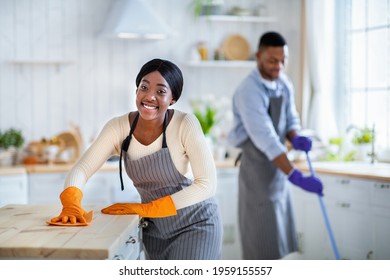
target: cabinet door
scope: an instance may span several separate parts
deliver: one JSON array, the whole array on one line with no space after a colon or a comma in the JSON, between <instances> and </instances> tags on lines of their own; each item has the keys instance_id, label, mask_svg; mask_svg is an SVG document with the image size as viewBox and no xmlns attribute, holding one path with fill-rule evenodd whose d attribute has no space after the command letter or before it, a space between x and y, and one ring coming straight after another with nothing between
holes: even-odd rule
<instances>
[{"instance_id":1,"label":"cabinet door","mask_svg":"<svg viewBox=\"0 0 390 280\"><path fill-rule=\"evenodd\" d=\"M340 256L343 259L366 259L372 257L373 245L373 235L372 230L373 226L371 210L371 194L372 182L367 180L358 180L335 176L319 175L324 185L324 193L323 202ZM293 186L294 206L296 218L297 230L302 255L304 259L335 259L335 255L333 251L330 237L328 232L318 196L301 190Z\"/></svg>"},{"instance_id":2,"label":"cabinet door","mask_svg":"<svg viewBox=\"0 0 390 280\"><path fill-rule=\"evenodd\" d=\"M373 234L372 229L373 227L371 209L371 190L374 182L368 180L354 179L334 176L320 176L324 184L324 199L327 209L330 222L334 233L335 241L342 259L367 259L372 257L373 243Z\"/></svg>"},{"instance_id":3,"label":"cabinet door","mask_svg":"<svg viewBox=\"0 0 390 280\"><path fill-rule=\"evenodd\" d=\"M32 204L58 204L60 195L63 190L65 180L67 173L47 173L43 174L29 174L29 202ZM102 204L104 205L112 203L112 179L115 173L111 172L107 172L99 171L92 176L84 187L83 190L83 205L90 204Z\"/></svg>"},{"instance_id":4,"label":"cabinet door","mask_svg":"<svg viewBox=\"0 0 390 280\"><path fill-rule=\"evenodd\" d=\"M128 176L124 170L122 172L123 183L124 185L124 189L122 192L121 188L120 177L118 172L115 172L115 173L112 178L112 197L113 203L134 202L141 202L141 200L140 196L138 192L134 186L132 181Z\"/></svg>"},{"instance_id":5,"label":"cabinet door","mask_svg":"<svg viewBox=\"0 0 390 280\"><path fill-rule=\"evenodd\" d=\"M135 227L132 231L128 236L128 237L120 247L118 251L115 252L113 258L111 259L118 260L133 260L140 259L141 247L141 232L138 227Z\"/></svg>"},{"instance_id":6,"label":"cabinet door","mask_svg":"<svg viewBox=\"0 0 390 280\"><path fill-rule=\"evenodd\" d=\"M332 225L337 246L342 259L368 259L372 257L373 245L373 235L372 231L373 225L371 215L371 210L369 205L360 204L356 202L342 201L333 201L327 205L330 219L332 219Z\"/></svg>"},{"instance_id":7,"label":"cabinet door","mask_svg":"<svg viewBox=\"0 0 390 280\"><path fill-rule=\"evenodd\" d=\"M296 228L298 243L298 249L299 253L303 259L304 247L303 241L304 229L304 221L303 217L305 212L304 208L304 204L305 202L302 190L296 187L290 183L288 183L289 187L291 191L292 201Z\"/></svg>"},{"instance_id":8,"label":"cabinet door","mask_svg":"<svg viewBox=\"0 0 390 280\"><path fill-rule=\"evenodd\" d=\"M113 172L109 172L99 171L92 176L84 187L83 190L83 205L93 204L108 205L112 203L112 182L115 175Z\"/></svg>"},{"instance_id":9,"label":"cabinet door","mask_svg":"<svg viewBox=\"0 0 390 280\"><path fill-rule=\"evenodd\" d=\"M225 259L241 259L241 247L239 235L238 222L238 168L225 168L223 169L217 169L217 175L218 185L217 187L216 198L220 208L224 230L222 258Z\"/></svg>"},{"instance_id":10,"label":"cabinet door","mask_svg":"<svg viewBox=\"0 0 390 280\"><path fill-rule=\"evenodd\" d=\"M386 260L390 260L390 182L376 182L373 191L373 197L372 201L373 207L372 214L373 212L374 234L374 245L373 254L375 259Z\"/></svg>"},{"instance_id":11,"label":"cabinet door","mask_svg":"<svg viewBox=\"0 0 390 280\"><path fill-rule=\"evenodd\" d=\"M66 173L41 173L37 174L29 174L29 204L58 204L60 195L63 190L64 180L65 182Z\"/></svg>"},{"instance_id":12,"label":"cabinet door","mask_svg":"<svg viewBox=\"0 0 390 280\"><path fill-rule=\"evenodd\" d=\"M292 190L294 211L299 249L302 259L333 259L330 239L328 237L318 197L317 195L305 191L295 186L291 185Z\"/></svg>"},{"instance_id":13,"label":"cabinet door","mask_svg":"<svg viewBox=\"0 0 390 280\"><path fill-rule=\"evenodd\" d=\"M14 175L0 176L0 207L4 206L8 204L28 204L28 189L27 174L21 174L19 175Z\"/></svg>"}]
</instances>

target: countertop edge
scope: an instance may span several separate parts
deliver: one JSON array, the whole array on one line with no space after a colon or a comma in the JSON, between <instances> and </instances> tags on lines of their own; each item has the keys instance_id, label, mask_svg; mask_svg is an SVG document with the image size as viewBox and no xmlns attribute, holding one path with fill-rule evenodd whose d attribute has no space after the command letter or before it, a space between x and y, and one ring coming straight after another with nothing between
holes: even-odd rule
<instances>
[{"instance_id":1,"label":"countertop edge","mask_svg":"<svg viewBox=\"0 0 390 280\"><path fill-rule=\"evenodd\" d=\"M338 169L333 166L333 168L331 161L328 166L316 166L316 162L312 162L316 173L330 175L364 179L371 180L390 181L390 164L386 163L379 163L381 171L376 170L372 168L362 171L362 169L356 170L352 169L347 171L344 169ZM74 164L47 164L43 165L39 164L40 165L21 165L6 167L0 167L0 176L27 174L52 173L66 173L72 168ZM228 159L224 161L216 161L215 164L218 170L239 168L234 165L234 159ZM98 171L107 172L118 171L119 167L117 162L105 163ZM297 168L305 172L310 172L307 162L303 161L297 161L293 163Z\"/></svg>"}]
</instances>

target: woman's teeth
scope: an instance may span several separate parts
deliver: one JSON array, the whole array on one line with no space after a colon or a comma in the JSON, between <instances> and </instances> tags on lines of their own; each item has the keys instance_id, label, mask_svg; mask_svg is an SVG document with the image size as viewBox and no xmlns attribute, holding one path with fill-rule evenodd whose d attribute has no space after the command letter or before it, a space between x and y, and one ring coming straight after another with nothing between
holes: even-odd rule
<instances>
[{"instance_id":1,"label":"woman's teeth","mask_svg":"<svg viewBox=\"0 0 390 280\"><path fill-rule=\"evenodd\" d=\"M158 107L157 106L153 106L145 104L143 104L143 108L144 107L147 109L157 109Z\"/></svg>"}]
</instances>

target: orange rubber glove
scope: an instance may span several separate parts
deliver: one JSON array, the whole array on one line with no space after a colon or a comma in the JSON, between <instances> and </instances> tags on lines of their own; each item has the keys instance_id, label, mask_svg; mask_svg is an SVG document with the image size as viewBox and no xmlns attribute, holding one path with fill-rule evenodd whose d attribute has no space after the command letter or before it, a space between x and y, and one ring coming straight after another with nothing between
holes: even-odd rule
<instances>
[{"instance_id":1,"label":"orange rubber glove","mask_svg":"<svg viewBox=\"0 0 390 280\"><path fill-rule=\"evenodd\" d=\"M67 188L61 193L60 198L63 207L62 211L59 216L51 219L51 222L55 223L60 221L65 224L66 224L69 220L71 224L75 224L78 222L83 223L87 223L85 217L86 211L81 208L81 202L83 195L82 191L76 187L72 186Z\"/></svg>"},{"instance_id":2,"label":"orange rubber glove","mask_svg":"<svg viewBox=\"0 0 390 280\"><path fill-rule=\"evenodd\" d=\"M100 211L105 214L118 215L137 214L142 217L155 218L160 218L164 217L173 216L177 214L175 206L171 196L166 196L153 201L146 203L117 203L105 208Z\"/></svg>"}]
</instances>

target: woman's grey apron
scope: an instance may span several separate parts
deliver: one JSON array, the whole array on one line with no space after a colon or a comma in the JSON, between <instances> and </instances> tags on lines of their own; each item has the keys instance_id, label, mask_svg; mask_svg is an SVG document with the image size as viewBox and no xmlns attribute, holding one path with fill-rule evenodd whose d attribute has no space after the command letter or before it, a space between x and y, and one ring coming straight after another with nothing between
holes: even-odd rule
<instances>
[{"instance_id":1,"label":"woman's grey apron","mask_svg":"<svg viewBox=\"0 0 390 280\"><path fill-rule=\"evenodd\" d=\"M172 259L176 260L181 259L197 259L201 260L212 259L220 259L222 247L222 226L218 207L213 197L194 205L181 209L177 210L177 215L163 218L143 218L147 225L143 230L142 235L146 257L149 259ZM128 154L124 153L124 160L127 174L132 180L141 197L142 203L147 203L162 197L174 194L192 184L192 181L178 172L171 158L166 142L165 130L167 125L167 113L164 122L162 149L150 155L141 158L137 160L130 160ZM132 135L137 123L138 114L133 123L127 142L130 143ZM128 144L127 147L122 147L126 153Z\"/></svg>"},{"instance_id":2,"label":"woman's grey apron","mask_svg":"<svg viewBox=\"0 0 390 280\"><path fill-rule=\"evenodd\" d=\"M242 150L239 174L239 218L243 255L243 259L279 259L288 254L297 250L297 244L294 219L290 195L285 174L258 149L257 149L249 137L241 146ZM284 138L279 133L278 128L282 107L283 100L283 96L270 98L269 113L274 127L283 142Z\"/></svg>"}]
</instances>

